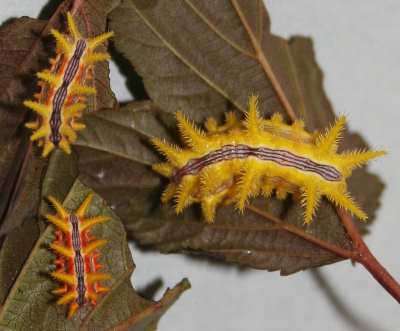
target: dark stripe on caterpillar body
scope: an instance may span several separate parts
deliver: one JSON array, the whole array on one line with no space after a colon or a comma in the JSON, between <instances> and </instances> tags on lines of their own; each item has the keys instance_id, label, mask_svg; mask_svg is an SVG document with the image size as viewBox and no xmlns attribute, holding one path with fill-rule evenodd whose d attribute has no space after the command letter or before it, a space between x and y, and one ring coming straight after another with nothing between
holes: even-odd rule
<instances>
[{"instance_id":1,"label":"dark stripe on caterpillar body","mask_svg":"<svg viewBox=\"0 0 400 331\"><path fill-rule=\"evenodd\" d=\"M86 41L83 39L79 39L75 51L72 57L65 70L61 86L57 90L54 95L52 107L53 107L49 123L50 123L51 133L49 138L52 143L57 147L62 138L59 131L62 123L61 117L61 113L68 95L68 87L73 81L78 71L80 64L80 60L86 48Z\"/></svg>"},{"instance_id":2,"label":"dark stripe on caterpillar body","mask_svg":"<svg viewBox=\"0 0 400 331\"><path fill-rule=\"evenodd\" d=\"M99 281L110 279L110 275L98 271L103 267L98 262L99 253L98 249L108 242L103 239L97 239L90 235L90 229L97 224L106 222L111 218L100 215L87 218L85 216L86 211L90 204L93 195L89 194L75 212L71 213L66 210L58 200L50 196L49 200L53 205L57 211L56 215L47 214L46 218L58 228L56 232L55 240L50 244L50 248L57 254L56 265L56 270L50 274L63 285L52 292L61 296L56 304L69 304L69 310L68 317L72 317L79 308L89 302L95 305L98 299L98 295L110 289L101 285Z\"/></svg>"},{"instance_id":3,"label":"dark stripe on caterpillar body","mask_svg":"<svg viewBox=\"0 0 400 331\"><path fill-rule=\"evenodd\" d=\"M85 271L84 260L81 254L81 250L82 246L80 231L79 226L79 219L77 215L73 214L69 215L69 220L72 226L72 230L71 234L72 240L72 247L74 251L74 263L75 273L77 280L77 288L78 296L77 301L80 307L84 304L85 300L85 296L86 288L84 280L85 275Z\"/></svg>"},{"instance_id":4,"label":"dark stripe on caterpillar body","mask_svg":"<svg viewBox=\"0 0 400 331\"><path fill-rule=\"evenodd\" d=\"M204 167L212 165L222 161L227 161L235 159L244 159L249 157L253 157L259 160L275 162L285 167L295 168L302 171L315 173L329 181L338 181L342 178L340 172L335 168L329 165L320 164L309 159L292 153L288 151L263 147L253 147L241 144L232 145L226 145L219 149L211 152L201 157L192 159L184 166L176 171L171 179L178 184L185 175L197 175Z\"/></svg>"},{"instance_id":5,"label":"dark stripe on caterpillar body","mask_svg":"<svg viewBox=\"0 0 400 331\"><path fill-rule=\"evenodd\" d=\"M64 83L68 86L73 80L74 79L79 67L81 58L83 55L85 51L87 44L86 46L86 41L83 39L81 39L77 41L77 45L74 54L71 59L64 74Z\"/></svg>"},{"instance_id":6,"label":"dark stripe on caterpillar body","mask_svg":"<svg viewBox=\"0 0 400 331\"><path fill-rule=\"evenodd\" d=\"M95 49L113 35L112 31L89 38L82 36L78 29L71 13L67 13L68 34L64 34L54 29L50 30L57 42L56 57L50 60L51 67L36 74L40 81L41 91L34 96L36 100L25 100L24 105L37 113L38 118L24 125L34 131L30 139L38 142L38 145L43 147L42 156L47 157L53 149L59 147L67 154L71 153L71 144L77 140L76 132L85 128L84 124L78 121L86 107L86 96L97 94L94 82L94 69L93 65L97 62L105 61L110 58L109 54L104 52L96 52ZM92 106L97 103L93 102Z\"/></svg>"}]
</instances>

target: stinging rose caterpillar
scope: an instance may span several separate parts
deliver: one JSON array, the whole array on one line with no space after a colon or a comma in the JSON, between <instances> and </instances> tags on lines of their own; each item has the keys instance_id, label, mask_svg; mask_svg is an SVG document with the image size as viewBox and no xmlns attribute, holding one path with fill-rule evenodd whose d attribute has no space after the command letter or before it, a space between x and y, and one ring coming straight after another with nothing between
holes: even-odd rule
<instances>
[{"instance_id":1,"label":"stinging rose caterpillar","mask_svg":"<svg viewBox=\"0 0 400 331\"><path fill-rule=\"evenodd\" d=\"M200 203L206 222L213 223L217 206L221 204L235 204L236 208L243 211L250 198L262 195L268 199L275 189L277 198L283 199L290 193L301 197L301 202L304 207L304 223L311 222L322 195L338 206L347 210L362 220L368 217L353 200L347 190L346 178L350 176L353 170L365 164L370 160L385 154L384 151L359 150L337 153L338 145L345 123L345 117L341 116L332 127L324 132L312 134L304 130L304 123L299 120L290 125L284 123L280 114L276 113L269 119L260 118L257 107L257 97L251 96L249 100L249 109L243 121L239 121L233 113L227 113L225 125L218 126L212 117L205 122L206 133L199 129L180 112L176 113L179 131L187 148L180 148L155 137L151 141L166 158L167 162L154 164L152 168L161 175L169 178L170 182L162 196L162 203L175 198L175 212L180 213L192 203Z\"/></svg>"},{"instance_id":2,"label":"stinging rose caterpillar","mask_svg":"<svg viewBox=\"0 0 400 331\"><path fill-rule=\"evenodd\" d=\"M39 116L35 121L26 123L26 127L35 131L31 136L31 141L38 141L38 145L43 147L42 156L46 157L55 147L59 147L65 152L69 154L71 150L70 146L77 138L76 131L84 129L85 125L77 121L86 107L86 96L97 94L93 81L93 66L96 62L109 60L109 53L95 52L95 49L113 35L111 31L92 38L86 38L82 36L77 27L71 14L67 12L67 20L69 34L63 34L52 28L51 33L56 40L56 57L50 60L50 69L37 73L41 90L35 97L36 101L30 100L24 101L24 105L34 111Z\"/></svg>"},{"instance_id":3,"label":"stinging rose caterpillar","mask_svg":"<svg viewBox=\"0 0 400 331\"><path fill-rule=\"evenodd\" d=\"M46 216L47 220L56 226L55 239L49 246L57 255L55 262L56 270L51 272L51 276L64 285L59 288L54 290L53 293L61 296L56 303L60 305L69 304L68 318L72 317L80 306L81 308L85 303L90 302L95 306L98 299L98 294L109 291L108 287L103 286L98 282L112 278L109 274L98 272L102 266L98 262L100 253L98 249L107 243L107 240L101 239L95 239L90 233L90 229L97 224L103 223L111 219L107 216L98 216L86 218L85 214L91 202L93 195L89 194L76 211L71 213L66 210L58 200L51 196L47 197L57 211L57 215L47 214Z\"/></svg>"}]
</instances>

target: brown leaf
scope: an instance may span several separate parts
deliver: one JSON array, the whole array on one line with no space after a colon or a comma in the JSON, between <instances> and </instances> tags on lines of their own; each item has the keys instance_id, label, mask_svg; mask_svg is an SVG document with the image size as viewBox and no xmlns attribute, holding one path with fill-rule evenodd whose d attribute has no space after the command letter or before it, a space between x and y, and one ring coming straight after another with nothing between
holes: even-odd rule
<instances>
[{"instance_id":1,"label":"brown leaf","mask_svg":"<svg viewBox=\"0 0 400 331\"><path fill-rule=\"evenodd\" d=\"M315 60L315 56L313 50L312 40L309 38L296 37L289 40L288 44L290 48L291 60L293 64L293 71L296 76L296 80L299 92L302 97L302 109L306 110L301 116L305 121L311 130L317 130L326 127L335 120L335 116L332 107L323 90L323 75ZM379 198L383 190L384 186L378 176L374 175L362 168L354 171L348 182L350 191L369 216L369 222L357 224L366 232L366 227L374 220L376 211L380 205ZM341 151L345 150L360 149L369 147L363 138L358 134L349 132L346 128L344 134L344 138L340 147ZM330 219L336 218L336 214L332 214Z\"/></svg>"},{"instance_id":2,"label":"brown leaf","mask_svg":"<svg viewBox=\"0 0 400 331\"><path fill-rule=\"evenodd\" d=\"M26 154L30 149L27 132L23 128L22 124L26 116L26 110L21 107L21 102L27 95L27 87L29 90L29 77L33 71L39 68L39 58L36 54L43 51L43 46L39 37L45 26L45 22L26 18L12 20L0 28L0 124L1 122L0 137L1 142L0 149L0 217L1 221L0 236L9 231L24 220L30 218L36 206L41 173L45 163L30 153ZM27 201L21 205L18 196Z\"/></svg>"},{"instance_id":3,"label":"brown leaf","mask_svg":"<svg viewBox=\"0 0 400 331\"><path fill-rule=\"evenodd\" d=\"M28 220L22 225L12 230L7 236L2 244L0 252L0 303L3 303L7 296L27 257L30 253L39 235L39 228L37 223L33 220Z\"/></svg>"},{"instance_id":4,"label":"brown leaf","mask_svg":"<svg viewBox=\"0 0 400 331\"><path fill-rule=\"evenodd\" d=\"M37 211L39 208L39 214L42 215L53 211L46 200L46 198L49 194L59 197L65 197L73 184L77 176L77 172L76 157L73 155L69 156L57 149L51 156L44 178L39 177L42 182L40 192L37 192L37 198L40 203L40 208L35 207L32 211L31 217L20 221L20 225L12 230L5 238L0 251L0 302L4 301L9 291L25 262L32 250L40 235L47 225L45 222L38 222L37 215ZM19 220L16 215L17 222Z\"/></svg>"},{"instance_id":5,"label":"brown leaf","mask_svg":"<svg viewBox=\"0 0 400 331\"><path fill-rule=\"evenodd\" d=\"M176 301L184 291L190 288L190 284L187 279L184 279L172 289L168 288L160 301L154 302L151 304L146 300L141 299L142 302L139 301L139 297L132 288L123 289L118 295L133 295L133 292L142 307L132 307L131 315L126 319L114 325L106 331L120 331L124 330L139 331L156 331L159 320ZM87 330L96 330L103 326L104 320L103 314L112 313L115 308L110 305L110 307L104 307L104 312L100 311L96 314L100 317L99 321L95 321L95 317L93 317L93 322L85 326ZM128 301L124 301L132 304L132 298ZM125 304L122 308L122 309L126 309ZM120 297L119 301L123 302Z\"/></svg>"},{"instance_id":6,"label":"brown leaf","mask_svg":"<svg viewBox=\"0 0 400 331\"><path fill-rule=\"evenodd\" d=\"M261 102L260 107L264 114L281 111L286 96L295 111L287 113L293 118L294 114L305 119L309 130L325 128L334 120L334 114L322 88L322 75L314 59L314 55L310 39L294 38L288 41L270 34L268 17L261 2L238 1L196 2L190 0L162 1L123 0L121 6L111 13L111 26L116 32L115 45L128 59L143 78L147 91L157 105L169 112L182 110L197 121L211 114L217 117L232 105L241 111L246 108L248 95L255 92L260 95ZM313 266L330 263L339 260L338 256L313 244L282 226L259 217L250 212L242 216L228 208L219 210L216 224L208 225L201 223L198 209L190 210L180 217L176 217L168 206L158 209L148 200L156 194L155 180L146 166L149 160L141 162L126 153L120 163L109 153L116 147L93 146L93 141L88 141L88 147L92 149L90 159L81 159L80 168L84 178L107 196L123 219L127 228L141 243L155 246L162 251L193 250L250 266L272 270L279 269L285 274ZM324 242L347 250L351 244L333 208L327 203L323 203L314 222L307 228L303 227L300 207L289 202L285 205L271 198L267 209L284 220L284 225L290 225L304 235L309 234ZM377 177L359 169L350 180L350 189L372 217L383 185ZM365 142L353 136L346 136L344 147L365 146ZM143 183L145 189L143 193L116 199L116 192L131 192L140 188ZM123 138L123 145L140 143L135 133L137 126L132 125L132 139ZM96 143L105 140L99 129L93 128ZM163 136L154 130L148 130L148 135ZM106 172L102 172L102 160L107 160ZM120 113L128 114L130 105ZM101 157L97 158L96 149L101 150ZM113 115L108 112L111 123ZM144 212L138 210L143 204ZM139 195L138 205L135 199Z\"/></svg>"},{"instance_id":7,"label":"brown leaf","mask_svg":"<svg viewBox=\"0 0 400 331\"><path fill-rule=\"evenodd\" d=\"M282 111L280 104L265 73L262 69L242 23L229 1L193 1L189 0L171 1L144 1L124 0L121 5L110 14L111 28L116 32L115 45L129 60L143 78L147 92L157 105L169 112L174 112L180 109L190 114L191 118L199 120L207 116L220 114L228 108L229 103L243 111L247 108L247 100L250 93L260 94L260 107L262 111L270 114L274 111ZM265 50L272 59L279 65L280 79L285 82L288 92L295 91L293 82L287 70L288 59L285 53L286 43L282 40L267 33L269 26L268 16L258 1L250 5L254 10L262 9L254 13L258 23L257 30L265 33L259 33L257 38L264 40L267 46ZM293 100L299 99L293 95Z\"/></svg>"},{"instance_id":8,"label":"brown leaf","mask_svg":"<svg viewBox=\"0 0 400 331\"><path fill-rule=\"evenodd\" d=\"M148 214L159 205L159 194L162 181L149 167L152 163L158 161L159 157L149 144L149 138L152 133L156 133L171 140L168 128L174 127L174 119L170 114L166 114L161 111L150 102L136 102L122 108L120 111L108 110L84 116L87 127L82 133L75 144L75 148L79 156L80 180L90 186L105 199L118 211L118 215L125 221Z\"/></svg>"},{"instance_id":9,"label":"brown leaf","mask_svg":"<svg viewBox=\"0 0 400 331\"><path fill-rule=\"evenodd\" d=\"M53 53L54 41L49 36L49 31L52 27L62 29L65 25L65 14L70 5L71 1L63 1L49 21L41 21L25 17L12 20L0 28L0 121L1 125L0 136L2 143L0 147L0 236L5 234L26 220L31 218L35 215L38 202L40 182L46 161L40 158L37 147L32 145L28 138L30 133L23 126L27 119L33 115L22 106L23 99L30 98L36 89L34 73L48 66L46 59L52 55L45 48L46 43ZM105 31L106 19L108 13L118 1L104 1L100 2L86 1L77 8L78 13L77 20L83 32L94 36ZM98 91L97 96L89 99L89 110L112 107L117 103L109 85L108 71L108 63L100 63L95 66L95 81Z\"/></svg>"}]
</instances>

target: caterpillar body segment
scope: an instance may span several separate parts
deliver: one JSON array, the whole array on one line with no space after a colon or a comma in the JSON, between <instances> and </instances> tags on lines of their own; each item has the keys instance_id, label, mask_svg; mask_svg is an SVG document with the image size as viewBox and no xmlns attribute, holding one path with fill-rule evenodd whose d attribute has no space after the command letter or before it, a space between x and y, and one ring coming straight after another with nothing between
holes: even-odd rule
<instances>
[{"instance_id":1,"label":"caterpillar body segment","mask_svg":"<svg viewBox=\"0 0 400 331\"><path fill-rule=\"evenodd\" d=\"M365 164L372 159L384 155L385 151L355 151L336 153L345 123L345 118L341 115L331 128L321 133L310 133L305 131L303 121L296 121L291 125L284 123L282 117L278 114L273 115L271 119L265 119L260 116L257 109L257 98L253 95L249 100L249 109L243 121L238 120L231 112L227 117L226 123L219 127L215 119L208 119L205 124L207 132L200 130L181 113L177 113L178 127L186 147L174 146L158 138L153 138L152 143L168 161L153 165L153 170L170 179L170 183L162 197L163 202L175 199L175 209L178 214L192 203L200 203L206 222L214 222L216 208L221 204L234 204L239 211L243 211L250 198L262 195L268 198L275 190L277 198L283 199L290 193L300 197L304 208L304 223L310 223L323 196L337 205L347 210L362 220L368 217L351 197L347 189L346 179L351 175L352 170Z\"/></svg>"},{"instance_id":2,"label":"caterpillar body segment","mask_svg":"<svg viewBox=\"0 0 400 331\"><path fill-rule=\"evenodd\" d=\"M50 249L56 253L57 257L55 261L56 270L50 275L62 285L52 292L60 297L56 303L62 305L69 304L68 318L71 318L79 308L89 302L93 305L96 305L100 293L109 291L108 287L102 285L101 281L107 280L111 278L110 274L99 272L102 266L99 262L100 250L107 242L107 240L94 238L90 233L91 228L96 225L109 221L109 217L100 215L93 217L84 217L92 198L90 193L82 203L78 210L74 212L67 211L58 200L51 196L47 197L57 211L57 215L49 214L46 215L47 220L54 225L57 229L55 233L55 240L50 245Z\"/></svg>"},{"instance_id":3,"label":"caterpillar body segment","mask_svg":"<svg viewBox=\"0 0 400 331\"><path fill-rule=\"evenodd\" d=\"M107 61L110 57L108 53L95 52L95 48L112 36L112 32L108 32L92 38L84 38L80 33L71 14L67 12L67 19L69 34L64 34L52 28L51 33L56 40L56 57L50 60L51 67L36 74L42 91L35 95L35 100L24 100L24 105L34 111L37 116L36 120L26 123L26 127L34 131L31 136L31 141L37 141L39 146L43 147L42 156L47 157L54 148L58 147L68 154L72 151L70 146L77 138L76 132L85 128L84 124L80 123L79 119L86 107L86 96L96 94L96 90L93 83L93 63L101 61Z\"/></svg>"}]
</instances>

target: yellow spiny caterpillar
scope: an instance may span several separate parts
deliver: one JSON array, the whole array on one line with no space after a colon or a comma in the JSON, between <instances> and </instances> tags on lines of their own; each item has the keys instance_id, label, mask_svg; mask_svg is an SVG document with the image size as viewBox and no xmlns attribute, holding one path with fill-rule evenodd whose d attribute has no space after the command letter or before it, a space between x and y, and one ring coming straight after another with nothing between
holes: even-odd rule
<instances>
[{"instance_id":1,"label":"yellow spiny caterpillar","mask_svg":"<svg viewBox=\"0 0 400 331\"><path fill-rule=\"evenodd\" d=\"M305 207L304 219L306 223L310 223L322 196L364 220L368 217L352 199L347 191L346 178L351 175L352 170L385 153L384 151L351 151L338 154L337 149L345 123L345 117L339 117L334 125L324 133L312 134L305 132L303 121L295 121L291 126L284 123L280 114L274 114L270 120L261 118L257 109L257 98L253 95L249 100L249 109L242 123L232 113L228 113L225 125L219 126L212 117L205 122L206 133L196 127L178 111L176 114L179 129L187 148L183 149L153 137L152 142L161 153L167 158L167 162L152 165L154 170L171 180L162 196L162 203L175 198L176 202L175 211L179 213L192 203L200 203L206 222L213 222L217 206L222 203L229 204L234 203L239 210L243 211L249 198L261 195L269 198L275 189L277 198L283 199L290 193L302 196L302 203Z\"/></svg>"},{"instance_id":2,"label":"yellow spiny caterpillar","mask_svg":"<svg viewBox=\"0 0 400 331\"><path fill-rule=\"evenodd\" d=\"M87 81L93 81L93 66L95 62L108 60L110 57L108 53L94 52L97 47L113 35L111 31L92 38L86 38L82 37L70 13L67 13L67 19L69 35L65 35L54 29L50 30L56 41L56 58L50 60L51 68L38 73L37 76L40 80L41 92L35 95L37 101L27 100L24 105L36 112L39 117L35 121L26 123L26 127L35 131L31 136L31 141L38 141L38 145L43 147L43 157L47 156L54 148L59 146L65 153L70 153L70 146L77 138L76 131L84 129L84 124L77 122L85 107L85 96L96 94L96 89L92 86L87 85Z\"/></svg>"},{"instance_id":3,"label":"yellow spiny caterpillar","mask_svg":"<svg viewBox=\"0 0 400 331\"><path fill-rule=\"evenodd\" d=\"M99 281L106 280L112 277L108 274L99 272L101 266L98 262L99 254L98 249L107 243L107 240L101 239L95 239L89 232L93 226L110 220L109 216L97 216L89 218L85 218L85 213L92 199L92 193L86 197L75 213L69 213L58 200L51 196L47 197L57 211L57 215L47 214L46 219L57 227L55 241L50 244L50 248L57 254L57 259L55 260L56 270L50 275L64 285L52 292L62 297L56 303L62 305L70 303L68 315L68 318L72 317L79 307L83 306L88 300L95 306L99 293L107 292L110 288L99 285Z\"/></svg>"}]
</instances>

